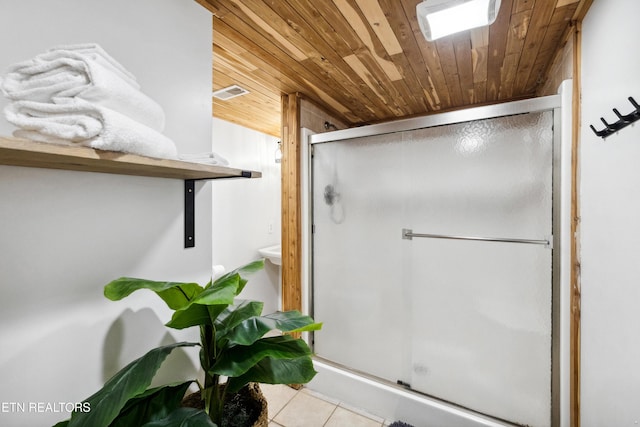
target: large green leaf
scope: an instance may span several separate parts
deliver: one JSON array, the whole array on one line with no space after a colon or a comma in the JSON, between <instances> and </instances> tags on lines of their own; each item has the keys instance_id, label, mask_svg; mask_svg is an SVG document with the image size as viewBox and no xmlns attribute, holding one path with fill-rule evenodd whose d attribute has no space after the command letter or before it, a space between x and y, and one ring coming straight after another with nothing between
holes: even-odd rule
<instances>
[{"instance_id":1,"label":"large green leaf","mask_svg":"<svg viewBox=\"0 0 640 427\"><path fill-rule=\"evenodd\" d=\"M244 374L238 377L229 378L227 383L228 391L233 393L238 391L247 384L251 382L255 382L271 384L303 384L309 382L316 375L311 357L306 356L294 359L275 359L268 357L263 359Z\"/></svg>"},{"instance_id":2,"label":"large green leaf","mask_svg":"<svg viewBox=\"0 0 640 427\"><path fill-rule=\"evenodd\" d=\"M287 335L261 339L248 346L244 346L240 345L234 346L223 352L210 371L210 373L234 377L242 375L264 358L269 357L275 359L291 359L303 356L307 356L311 355L311 351L305 342L301 339L297 339Z\"/></svg>"},{"instance_id":3,"label":"large green leaf","mask_svg":"<svg viewBox=\"0 0 640 427\"><path fill-rule=\"evenodd\" d=\"M311 317L304 315L297 311L289 311L285 312L277 312L265 316L249 318L238 325L225 335L231 344L249 345L258 340L268 332L275 329L285 332L295 332L312 331L321 329L323 323L315 323Z\"/></svg>"},{"instance_id":4,"label":"large green leaf","mask_svg":"<svg viewBox=\"0 0 640 427\"><path fill-rule=\"evenodd\" d=\"M141 289L147 289L156 292L167 304L172 309L176 310L186 305L196 296L202 292L203 288L195 283L166 282L154 281L143 279L122 277L107 284L104 289L104 295L109 299L115 301L120 300L134 292Z\"/></svg>"},{"instance_id":5,"label":"large green leaf","mask_svg":"<svg viewBox=\"0 0 640 427\"><path fill-rule=\"evenodd\" d=\"M157 292L157 295L166 302L169 307L174 310L177 310L187 305L203 291L202 287L195 283L185 283L165 290Z\"/></svg>"},{"instance_id":6,"label":"large green leaf","mask_svg":"<svg viewBox=\"0 0 640 427\"><path fill-rule=\"evenodd\" d=\"M204 289L197 297L192 300L192 303L195 303L203 305L211 305L232 304L236 295L237 295L240 282L240 276L236 274L224 281L219 283L216 281L213 286Z\"/></svg>"},{"instance_id":7,"label":"large green leaf","mask_svg":"<svg viewBox=\"0 0 640 427\"><path fill-rule=\"evenodd\" d=\"M243 289L247 282L246 276L257 271L261 270L264 266L264 259L251 262L232 271L226 274L215 280L212 286L217 286L218 284L223 282L233 275L237 274L241 277L237 293L238 295Z\"/></svg>"},{"instance_id":8,"label":"large green leaf","mask_svg":"<svg viewBox=\"0 0 640 427\"><path fill-rule=\"evenodd\" d=\"M229 305L233 304L240 278L237 274L215 287L205 288L198 296L185 306L175 311L171 320L165 325L177 329L181 329L198 325L212 325L218 315Z\"/></svg>"},{"instance_id":9,"label":"large green leaf","mask_svg":"<svg viewBox=\"0 0 640 427\"><path fill-rule=\"evenodd\" d=\"M221 312L214 324L216 330L215 341L217 348L224 348L228 346L229 342L227 335L231 330L233 328L245 320L261 314L264 305L262 302L246 300L236 300L236 304L228 306L225 310Z\"/></svg>"},{"instance_id":10,"label":"large green leaf","mask_svg":"<svg viewBox=\"0 0 640 427\"><path fill-rule=\"evenodd\" d=\"M140 427L218 427L203 410L192 408L178 408L171 413L165 418L147 423ZM140 424L134 424L131 426L137 426Z\"/></svg>"},{"instance_id":11,"label":"large green leaf","mask_svg":"<svg viewBox=\"0 0 640 427\"><path fill-rule=\"evenodd\" d=\"M142 393L147 389L158 369L169 353L178 347L195 346L199 344L182 342L154 349L129 364L106 382L103 388L85 400L90 406L91 410L87 412L74 412L67 427L93 427L108 426L119 414L122 409L130 399Z\"/></svg>"},{"instance_id":12,"label":"large green leaf","mask_svg":"<svg viewBox=\"0 0 640 427\"><path fill-rule=\"evenodd\" d=\"M249 300L236 300L234 304L227 307L218 317L215 323L215 325L219 333L223 331L232 329L244 321L253 317L261 315L264 304L262 302Z\"/></svg>"},{"instance_id":13,"label":"large green leaf","mask_svg":"<svg viewBox=\"0 0 640 427\"><path fill-rule=\"evenodd\" d=\"M171 320L165 325L175 329L182 329L193 326L211 324L213 323L210 318L209 309L208 311L209 306L197 304L192 304L185 308L174 312ZM224 304L222 308L227 307Z\"/></svg>"},{"instance_id":14,"label":"large green leaf","mask_svg":"<svg viewBox=\"0 0 640 427\"><path fill-rule=\"evenodd\" d=\"M122 409L118 417L111 423L109 427L127 427L140 425L147 422L161 419L167 417L171 412L180 407L183 398L188 388L194 381L187 381L187 382L150 389L139 395L129 400Z\"/></svg>"}]
</instances>

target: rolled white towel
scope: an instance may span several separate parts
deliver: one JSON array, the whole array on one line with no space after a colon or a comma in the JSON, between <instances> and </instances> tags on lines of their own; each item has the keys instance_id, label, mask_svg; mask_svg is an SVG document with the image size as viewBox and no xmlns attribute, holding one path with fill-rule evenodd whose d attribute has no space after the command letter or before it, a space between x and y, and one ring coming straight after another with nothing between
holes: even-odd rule
<instances>
[{"instance_id":1,"label":"rolled white towel","mask_svg":"<svg viewBox=\"0 0 640 427\"><path fill-rule=\"evenodd\" d=\"M9 122L21 128L14 132L14 136L44 142L63 144L75 143L97 149L131 153L150 157L176 159L177 155L176 145L170 139L158 132L122 114L104 107L79 99L70 99L67 103L56 104L28 101L16 101L5 107L5 115Z\"/></svg>"},{"instance_id":2,"label":"rolled white towel","mask_svg":"<svg viewBox=\"0 0 640 427\"><path fill-rule=\"evenodd\" d=\"M164 110L154 101L142 92L134 76L96 45L77 45L51 50L32 59L13 65L4 79L0 87L5 95L12 100L22 100L42 102L63 103L69 98L79 98L124 114L139 122L156 130L162 132L165 124Z\"/></svg>"}]
</instances>

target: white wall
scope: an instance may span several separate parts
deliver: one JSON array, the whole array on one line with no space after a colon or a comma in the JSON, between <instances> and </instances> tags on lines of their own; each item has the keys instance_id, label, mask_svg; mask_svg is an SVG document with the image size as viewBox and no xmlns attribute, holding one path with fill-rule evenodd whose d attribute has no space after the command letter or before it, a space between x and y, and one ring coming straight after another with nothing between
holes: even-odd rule
<instances>
[{"instance_id":1,"label":"white wall","mask_svg":"<svg viewBox=\"0 0 640 427\"><path fill-rule=\"evenodd\" d=\"M636 0L595 0L583 22L582 65L582 120L581 143L581 228L582 286L581 417L583 426L634 426L640 423L640 258L640 132L640 122L628 127L604 140L595 136L588 125L602 129L601 116L610 123L617 121L613 107L625 115L634 109L627 99L630 95L640 102L640 59L636 39L640 3Z\"/></svg>"},{"instance_id":2,"label":"white wall","mask_svg":"<svg viewBox=\"0 0 640 427\"><path fill-rule=\"evenodd\" d=\"M126 363L161 342L172 340L163 324L170 314L152 293L140 293L128 301L113 303L102 296L104 283L123 275L205 283L211 275L211 184L197 183L196 248L183 249L183 182L174 180L0 166L0 403L76 402L97 390L109 376ZM137 76L144 92L162 104L168 118L165 134L174 139L180 152L204 152L211 148L210 105L211 71L211 14L195 2L174 0L47 0L0 0L0 71L2 75L10 64L30 58L54 45L95 41ZM46 426L68 417L68 413L32 413L26 410L0 411L0 426ZM196 369L184 353L174 358L174 375ZM0 114L0 135L10 135L13 129ZM7 104L2 98L0 108Z\"/></svg>"},{"instance_id":3,"label":"white wall","mask_svg":"<svg viewBox=\"0 0 640 427\"><path fill-rule=\"evenodd\" d=\"M228 160L233 167L262 171L261 179L218 181L213 181L213 263L225 266L227 271L260 257L257 249L279 244L281 239L281 189L280 164L275 162L275 152L278 146L276 138L229 122L213 118L213 150ZM278 309L280 291L279 268L270 262L265 260L265 269L251 277L241 296L242 298L259 300L265 303L263 313L269 313Z\"/></svg>"}]
</instances>

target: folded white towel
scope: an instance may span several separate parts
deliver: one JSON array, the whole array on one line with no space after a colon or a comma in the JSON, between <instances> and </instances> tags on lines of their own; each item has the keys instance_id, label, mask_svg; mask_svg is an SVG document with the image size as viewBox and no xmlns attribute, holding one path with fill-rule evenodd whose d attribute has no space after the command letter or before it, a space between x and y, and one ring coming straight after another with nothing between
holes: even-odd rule
<instances>
[{"instance_id":1,"label":"folded white towel","mask_svg":"<svg viewBox=\"0 0 640 427\"><path fill-rule=\"evenodd\" d=\"M178 159L185 161L225 166L229 165L229 162L225 158L214 152L209 152L205 153L185 154L179 155Z\"/></svg>"},{"instance_id":2,"label":"folded white towel","mask_svg":"<svg viewBox=\"0 0 640 427\"><path fill-rule=\"evenodd\" d=\"M173 141L160 133L122 114L104 107L79 99L69 99L64 103L57 104L29 101L16 101L5 107L5 116L9 122L21 128L14 132L14 136L44 142L63 144L76 143L97 149L123 152L158 158L177 158L177 150Z\"/></svg>"},{"instance_id":3,"label":"folded white towel","mask_svg":"<svg viewBox=\"0 0 640 427\"><path fill-rule=\"evenodd\" d=\"M164 129L165 121L164 111L157 103L140 91L134 76L96 45L76 45L54 49L39 55L32 59L12 66L0 87L5 95L12 100L25 100L43 102L64 103L66 98L79 98L121 113L160 132Z\"/></svg>"},{"instance_id":4,"label":"folded white towel","mask_svg":"<svg viewBox=\"0 0 640 427\"><path fill-rule=\"evenodd\" d=\"M17 63L10 67L9 71L13 71L20 68L33 66L59 59L71 54L80 55L83 59L95 61L137 89L141 89L135 76L97 44L88 44L63 45L57 46L50 49L43 53L36 55L34 58Z\"/></svg>"},{"instance_id":5,"label":"folded white towel","mask_svg":"<svg viewBox=\"0 0 640 427\"><path fill-rule=\"evenodd\" d=\"M49 49L49 52L64 51L73 51L84 55L89 58L105 63L114 68L117 72L121 74L124 79L132 82L134 86L137 86L137 78L120 63L111 56L99 45L95 43L85 43L83 44L59 45Z\"/></svg>"}]
</instances>

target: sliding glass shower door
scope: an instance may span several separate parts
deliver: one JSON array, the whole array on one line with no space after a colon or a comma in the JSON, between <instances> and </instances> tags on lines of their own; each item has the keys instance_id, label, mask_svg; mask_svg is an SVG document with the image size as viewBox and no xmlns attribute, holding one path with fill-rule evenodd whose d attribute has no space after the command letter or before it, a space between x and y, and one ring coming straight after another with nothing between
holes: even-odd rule
<instances>
[{"instance_id":1,"label":"sliding glass shower door","mask_svg":"<svg viewBox=\"0 0 640 427\"><path fill-rule=\"evenodd\" d=\"M505 421L535 426L551 425L552 237L553 111L545 111L316 144L312 160L313 224L313 316L325 325L315 336L314 350L319 356L353 369Z\"/></svg>"}]
</instances>

